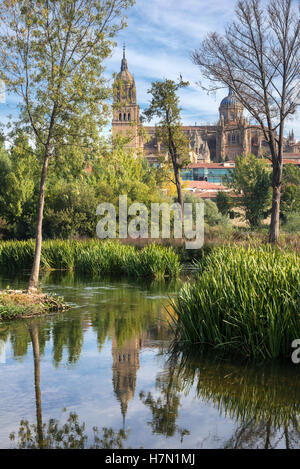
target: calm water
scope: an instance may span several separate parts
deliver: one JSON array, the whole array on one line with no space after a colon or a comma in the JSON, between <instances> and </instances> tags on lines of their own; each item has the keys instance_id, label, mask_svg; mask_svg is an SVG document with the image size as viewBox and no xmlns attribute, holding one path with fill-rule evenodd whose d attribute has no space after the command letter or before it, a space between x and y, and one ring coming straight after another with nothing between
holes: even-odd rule
<instances>
[{"instance_id":1,"label":"calm water","mask_svg":"<svg viewBox=\"0 0 300 469\"><path fill-rule=\"evenodd\" d=\"M157 284L140 285L126 281L89 281L51 274L42 280L44 289L64 296L73 308L65 314L31 320L0 323L0 448L42 446L53 447L57 446L133 448L270 448L300 448L300 366L244 366L224 361L223 363L182 357L170 357L167 349L173 334L168 327L165 307L178 288L176 284ZM22 281L1 278L0 286L23 287Z\"/></svg>"}]
</instances>

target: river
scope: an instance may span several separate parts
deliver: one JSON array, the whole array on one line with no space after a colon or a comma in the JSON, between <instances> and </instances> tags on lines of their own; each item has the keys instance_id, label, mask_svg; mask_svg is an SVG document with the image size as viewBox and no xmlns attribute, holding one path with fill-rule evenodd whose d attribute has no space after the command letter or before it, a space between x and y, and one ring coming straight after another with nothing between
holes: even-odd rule
<instances>
[{"instance_id":1,"label":"river","mask_svg":"<svg viewBox=\"0 0 300 469\"><path fill-rule=\"evenodd\" d=\"M211 359L170 355L169 347L172 340L172 331L168 324L168 304L180 286L180 282L138 283L126 280L89 280L62 273L50 273L41 278L43 290L63 296L73 307L66 313L28 320L0 323L0 448L70 447L154 448L300 448L300 365L267 363L253 365L225 360L221 362ZM0 278L0 287L23 288L26 284L26 278Z\"/></svg>"}]
</instances>

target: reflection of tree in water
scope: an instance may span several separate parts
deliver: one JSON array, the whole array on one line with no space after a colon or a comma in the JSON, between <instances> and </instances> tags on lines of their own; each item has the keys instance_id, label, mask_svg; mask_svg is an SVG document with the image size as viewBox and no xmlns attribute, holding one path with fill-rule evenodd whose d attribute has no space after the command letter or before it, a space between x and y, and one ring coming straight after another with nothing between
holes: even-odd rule
<instances>
[{"instance_id":1,"label":"reflection of tree in water","mask_svg":"<svg viewBox=\"0 0 300 469\"><path fill-rule=\"evenodd\" d=\"M141 401L152 411L152 420L148 423L152 428L152 432L155 434L161 434L167 437L171 437L178 433L181 437L181 443L183 440L184 436L189 435L189 431L186 429L179 428L176 423L178 416L178 410L180 406L180 388L181 384L174 368L170 367L158 376L156 380L156 387L160 392L160 396L156 398L149 392L147 395L141 391L140 396Z\"/></svg>"},{"instance_id":2,"label":"reflection of tree in water","mask_svg":"<svg viewBox=\"0 0 300 469\"><path fill-rule=\"evenodd\" d=\"M286 367L270 364L255 366L213 361L206 359L195 359L179 354L171 356L169 364L176 377L178 390L187 393L195 386L197 398L214 404L222 415L236 421L237 427L234 434L225 444L225 448L275 448L279 447L300 448L300 379L295 370L287 365Z\"/></svg>"},{"instance_id":3,"label":"reflection of tree in water","mask_svg":"<svg viewBox=\"0 0 300 469\"><path fill-rule=\"evenodd\" d=\"M82 316L78 315L67 320L63 317L57 318L52 327L53 345L53 356L56 367L62 360L63 354L63 350L67 348L68 354L68 362L71 364L75 364L80 357L82 351L83 343L83 321Z\"/></svg>"},{"instance_id":4,"label":"reflection of tree in water","mask_svg":"<svg viewBox=\"0 0 300 469\"><path fill-rule=\"evenodd\" d=\"M30 334L27 325L26 321L14 321L0 325L0 340L3 340L5 343L9 338L12 346L13 354L14 358L20 358L25 357L28 351L28 347L31 342ZM43 320L37 319L39 322L39 328L38 335L39 333L40 352L43 353L47 342L50 338L50 331L48 327Z\"/></svg>"},{"instance_id":5,"label":"reflection of tree in water","mask_svg":"<svg viewBox=\"0 0 300 469\"><path fill-rule=\"evenodd\" d=\"M102 301L103 306L95 308L90 308L92 326L97 335L100 351L107 337L115 337L118 345L121 346L129 340L136 336L140 336L151 329L156 327L159 320L164 321L166 326L159 329L160 335L156 338L166 339L169 337L167 323L167 316L163 304L168 302L167 298L164 300L159 298L159 295L166 295L167 283L156 283L149 287L149 294L154 296L151 300L138 288L130 288L127 284L119 286L113 290L101 292L98 299ZM97 294L94 299L97 301Z\"/></svg>"},{"instance_id":6,"label":"reflection of tree in water","mask_svg":"<svg viewBox=\"0 0 300 469\"><path fill-rule=\"evenodd\" d=\"M50 419L48 423L42 425L42 433L43 437L41 442L39 434L40 430L36 424L31 424L26 420L21 420L17 438L14 432L10 436L13 446L19 449L111 449L123 449L123 446L129 434L123 430L116 432L110 428L102 428L101 433L97 427L93 427L93 436L89 438L86 432L86 428L85 423L80 423L77 413L70 413L65 423L61 423L55 419Z\"/></svg>"},{"instance_id":7,"label":"reflection of tree in water","mask_svg":"<svg viewBox=\"0 0 300 469\"><path fill-rule=\"evenodd\" d=\"M154 282L142 289L143 285L134 286L125 282L114 282L99 280L94 289L89 290L91 295L87 310L77 310L69 312L65 315L59 314L48 321L41 317L37 319L39 326L39 332L40 354L44 353L45 346L52 336L53 344L53 357L56 367L62 362L64 349L68 351L68 363L75 364L81 355L84 338L84 323L90 324L96 333L100 352L107 338L115 337L120 346L128 340L151 329L156 329L158 339L164 340L169 337L169 331L167 327L157 327L159 318L163 318L163 322L167 325L167 316L163 307L163 303L168 303L167 292L173 293L177 285L172 282ZM12 321L8 326L1 325L0 334L0 340L6 341L10 340L15 358L23 358L28 352L28 347L31 342L29 331L24 321ZM63 276L56 272L47 275L46 281L58 281L67 286L66 295L66 301L76 302L79 306L83 301L86 305L85 289L89 283L86 278L77 278L69 274Z\"/></svg>"},{"instance_id":8,"label":"reflection of tree in water","mask_svg":"<svg viewBox=\"0 0 300 469\"><path fill-rule=\"evenodd\" d=\"M36 320L27 321L28 332L32 343L34 366L35 399L36 407L36 424L31 424L25 419L21 420L18 432L18 438L17 443L15 433L11 433L10 437L11 441L16 443L16 447L20 449L31 449L35 448L42 449L81 449L85 448L100 449L123 449L123 443L127 438L127 433L123 430L116 432L110 428L103 428L101 434L97 427L93 427L93 442L89 443L88 435L85 432L85 423L80 423L77 414L71 412L64 425L55 419L50 419L48 424L43 423L42 414L42 398L40 386L40 331Z\"/></svg>"}]
</instances>

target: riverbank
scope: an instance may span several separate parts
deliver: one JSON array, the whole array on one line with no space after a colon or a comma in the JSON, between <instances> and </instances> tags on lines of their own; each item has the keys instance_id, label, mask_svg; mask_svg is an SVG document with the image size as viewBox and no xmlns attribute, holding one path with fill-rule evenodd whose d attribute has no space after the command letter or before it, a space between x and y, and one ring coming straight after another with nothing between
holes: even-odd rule
<instances>
[{"instance_id":1,"label":"riverbank","mask_svg":"<svg viewBox=\"0 0 300 469\"><path fill-rule=\"evenodd\" d=\"M24 319L56 312L62 312L68 310L69 308L63 301L61 298L56 298L47 294L39 293L34 294L19 290L6 290L4 291L0 291L0 322L3 321L18 319Z\"/></svg>"}]
</instances>

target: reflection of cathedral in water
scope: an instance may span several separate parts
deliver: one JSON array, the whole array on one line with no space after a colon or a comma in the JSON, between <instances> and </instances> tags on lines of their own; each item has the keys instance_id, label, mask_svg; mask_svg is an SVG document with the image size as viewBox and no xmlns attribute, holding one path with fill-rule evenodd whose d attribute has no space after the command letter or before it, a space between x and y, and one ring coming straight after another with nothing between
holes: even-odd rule
<instances>
[{"instance_id":1,"label":"reflection of cathedral in water","mask_svg":"<svg viewBox=\"0 0 300 469\"><path fill-rule=\"evenodd\" d=\"M133 398L136 386L136 378L139 367L139 353L142 346L142 340L135 335L132 338L127 340L120 346L117 345L115 334L112 339L112 346L113 364L112 368L113 372L113 387L116 396L121 405L121 411L125 423L125 418L127 411L129 401Z\"/></svg>"},{"instance_id":2,"label":"reflection of cathedral in water","mask_svg":"<svg viewBox=\"0 0 300 469\"><path fill-rule=\"evenodd\" d=\"M158 338L164 326L159 323L150 329L139 334L135 333L128 339L123 342L122 345L118 345L116 335L113 333L112 340L112 350L113 362L112 369L113 375L112 379L114 392L118 401L120 402L122 417L123 415L123 423L125 426L125 419L129 403L135 395L137 377L137 373L140 367L139 355L141 350L145 348L152 348L154 349L162 347L162 342Z\"/></svg>"}]
</instances>

